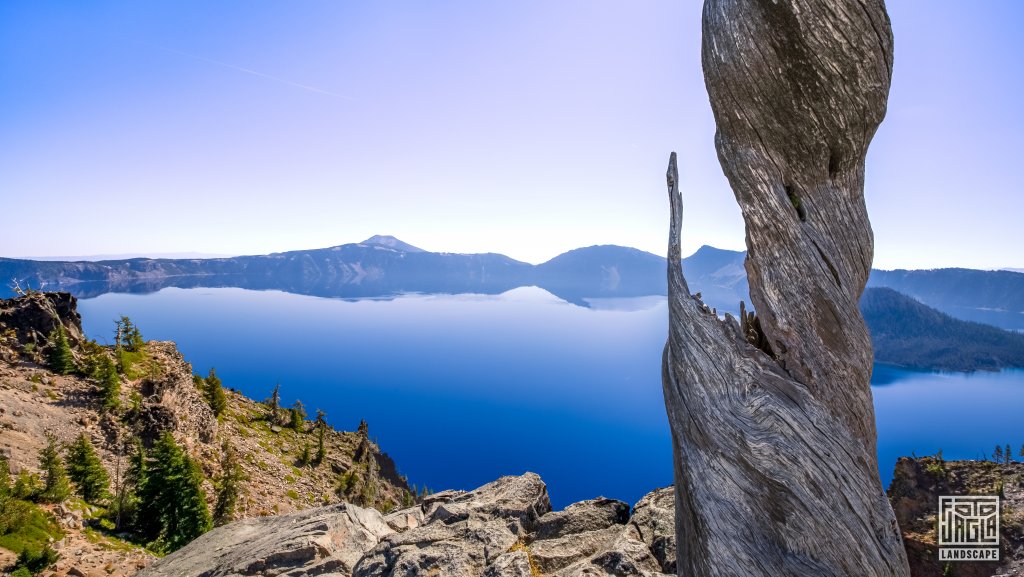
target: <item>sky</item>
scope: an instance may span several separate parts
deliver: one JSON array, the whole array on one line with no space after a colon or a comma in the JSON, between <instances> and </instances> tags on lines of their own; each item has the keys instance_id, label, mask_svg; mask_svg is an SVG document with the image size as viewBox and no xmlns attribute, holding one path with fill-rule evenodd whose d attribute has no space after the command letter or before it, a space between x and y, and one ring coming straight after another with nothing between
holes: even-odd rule
<instances>
[{"instance_id":1,"label":"sky","mask_svg":"<svg viewBox=\"0 0 1024 577\"><path fill-rule=\"evenodd\" d=\"M575 247L616 243L665 255L669 214L664 178L669 151L678 151L685 207L684 254L704 244L742 250L743 222L713 149L714 124L700 68L700 3L694 0L311 1L154 1L94 2L9 0L0 5L0 256L193 253L254 254L332 246L386 233L433 252L497 252L536 264ZM1024 267L1017 233L1024 202L1017 168L1024 158L1024 108L1020 104L1024 67L1023 3L1013 0L889 0L895 38L895 67L888 112L868 154L866 196L874 230L877 268Z\"/></svg>"}]
</instances>

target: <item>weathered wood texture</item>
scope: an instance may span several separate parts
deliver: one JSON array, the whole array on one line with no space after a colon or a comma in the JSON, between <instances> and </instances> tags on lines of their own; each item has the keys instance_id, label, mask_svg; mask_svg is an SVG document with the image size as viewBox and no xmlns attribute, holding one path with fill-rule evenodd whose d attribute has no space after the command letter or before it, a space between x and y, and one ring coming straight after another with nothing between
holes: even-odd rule
<instances>
[{"instance_id":1,"label":"weathered wood texture","mask_svg":"<svg viewBox=\"0 0 1024 577\"><path fill-rule=\"evenodd\" d=\"M705 0L703 28L703 64L706 83L717 124L716 148L745 219L751 299L758 316L721 321L690 294L681 270L679 236L683 216L674 154L667 175L672 208L669 260L670 333L663 366L664 395L673 435L677 499L678 566L680 576L904 576L910 573L895 519L878 478L874 416L869 385L872 363L871 342L857 305L871 268L873 241L863 196L864 161L868 145L885 112L892 67L892 32L882 0Z\"/></svg>"}]
</instances>

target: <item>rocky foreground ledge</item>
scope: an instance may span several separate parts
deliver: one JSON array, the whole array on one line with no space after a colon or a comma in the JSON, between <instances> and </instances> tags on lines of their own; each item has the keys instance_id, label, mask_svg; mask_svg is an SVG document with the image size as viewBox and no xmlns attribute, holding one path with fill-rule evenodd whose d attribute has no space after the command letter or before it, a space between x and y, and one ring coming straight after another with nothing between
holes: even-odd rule
<instances>
[{"instance_id":1,"label":"rocky foreground ledge","mask_svg":"<svg viewBox=\"0 0 1024 577\"><path fill-rule=\"evenodd\" d=\"M288 515L244 520L215 529L139 573L139 577L263 575L297 577L317 576L378 577L417 575L439 575L454 577L535 577L540 574L573 577L612 575L651 577L675 572L674 501L671 488L659 489L645 496L631 509L625 502L602 498L576 503L561 511L552 512L546 486L537 474L529 473L516 477L504 477L470 492L449 490L430 496L420 505L384 515L377 511L346 504L307 510Z\"/></svg>"}]
</instances>

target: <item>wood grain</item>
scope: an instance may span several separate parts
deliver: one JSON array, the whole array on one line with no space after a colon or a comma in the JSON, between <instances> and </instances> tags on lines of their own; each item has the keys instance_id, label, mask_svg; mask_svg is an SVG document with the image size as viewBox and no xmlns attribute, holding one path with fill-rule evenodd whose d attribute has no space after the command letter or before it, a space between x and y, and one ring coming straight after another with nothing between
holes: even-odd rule
<instances>
[{"instance_id":1,"label":"wood grain","mask_svg":"<svg viewBox=\"0 0 1024 577\"><path fill-rule=\"evenodd\" d=\"M669 162L668 183L672 214L669 249L670 332L663 363L664 396L673 436L677 500L678 567L680 576L904 576L910 574L895 518L880 484L876 454L876 435L870 387L873 348L857 304L872 265L873 240L863 195L865 158L870 141L885 113L892 68L893 37L882 0L706 0L703 18L703 69L717 128L715 147L745 220L751 300L757 315L721 320L690 294L683 275L679 241L683 215L674 153Z\"/></svg>"}]
</instances>

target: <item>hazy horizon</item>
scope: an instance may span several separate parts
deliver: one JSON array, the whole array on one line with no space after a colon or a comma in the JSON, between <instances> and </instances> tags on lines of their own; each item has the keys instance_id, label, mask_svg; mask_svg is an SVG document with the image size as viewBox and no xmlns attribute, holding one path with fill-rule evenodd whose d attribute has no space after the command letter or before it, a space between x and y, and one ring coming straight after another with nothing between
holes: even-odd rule
<instances>
[{"instance_id":1,"label":"hazy horizon","mask_svg":"<svg viewBox=\"0 0 1024 577\"><path fill-rule=\"evenodd\" d=\"M287 6L261 2L102 2L69 6L15 1L0 5L0 187L8 217L0 233L3 256L106 255L186 253L241 255L318 248L353 242L384 232L431 251L500 253L536 264L573 248L611 243L665 255L668 218L664 173L669 151L678 151L685 206L684 253L705 245L743 251L742 219L713 150L714 125L700 69L700 3L654 0L626 4L577 0L482 4L460 0L428 5L405 1L366 5L302 2ZM866 195L875 235L876 268L1024 267L1010 235L1024 206L1013 167L1024 152L1019 67L1024 41L1014 29L1024 6L1009 0L987 2L984 9L950 0L927 3L888 2L895 36L895 67L889 110L867 156Z\"/></svg>"}]
</instances>

